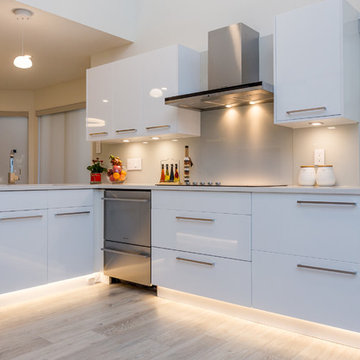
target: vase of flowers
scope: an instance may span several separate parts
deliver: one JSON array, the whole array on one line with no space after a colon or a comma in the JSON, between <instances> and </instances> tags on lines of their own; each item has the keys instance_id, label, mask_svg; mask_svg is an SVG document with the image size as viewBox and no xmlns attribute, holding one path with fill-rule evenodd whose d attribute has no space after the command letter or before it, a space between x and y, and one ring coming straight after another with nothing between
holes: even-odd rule
<instances>
[{"instance_id":1,"label":"vase of flowers","mask_svg":"<svg viewBox=\"0 0 360 360\"><path fill-rule=\"evenodd\" d=\"M103 160L101 160L98 158L94 159L96 160L92 160L92 165L89 165L86 169L90 171L90 184L101 184L101 175L102 173L107 171L108 170L104 167L103 166Z\"/></svg>"}]
</instances>

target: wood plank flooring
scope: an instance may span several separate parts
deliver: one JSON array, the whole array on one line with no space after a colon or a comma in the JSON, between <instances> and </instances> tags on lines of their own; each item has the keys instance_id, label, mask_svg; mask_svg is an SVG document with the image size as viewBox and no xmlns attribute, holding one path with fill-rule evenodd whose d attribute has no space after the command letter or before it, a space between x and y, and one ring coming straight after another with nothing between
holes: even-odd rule
<instances>
[{"instance_id":1,"label":"wood plank flooring","mask_svg":"<svg viewBox=\"0 0 360 360\"><path fill-rule=\"evenodd\" d=\"M0 359L35 360L69 359L73 360L152 359L163 360L168 359L215 360L230 359L243 360L308 360L313 359L336 360L360 360L360 350L355 349L260 325L158 298L151 293L140 289L118 284L111 285L97 284L84 289L65 293L60 296L51 296L24 304L0 308Z\"/></svg>"}]
</instances>

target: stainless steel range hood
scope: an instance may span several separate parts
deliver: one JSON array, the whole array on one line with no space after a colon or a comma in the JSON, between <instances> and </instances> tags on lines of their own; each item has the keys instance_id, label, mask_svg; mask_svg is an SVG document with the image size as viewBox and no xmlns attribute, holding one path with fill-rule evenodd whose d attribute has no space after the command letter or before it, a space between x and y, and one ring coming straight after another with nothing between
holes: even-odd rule
<instances>
[{"instance_id":1,"label":"stainless steel range hood","mask_svg":"<svg viewBox=\"0 0 360 360\"><path fill-rule=\"evenodd\" d=\"M273 101L273 86L259 80L259 33L241 23L212 31L208 35L208 78L209 90L165 98L165 104L190 109L204 111L219 109L227 107L239 106Z\"/></svg>"}]
</instances>

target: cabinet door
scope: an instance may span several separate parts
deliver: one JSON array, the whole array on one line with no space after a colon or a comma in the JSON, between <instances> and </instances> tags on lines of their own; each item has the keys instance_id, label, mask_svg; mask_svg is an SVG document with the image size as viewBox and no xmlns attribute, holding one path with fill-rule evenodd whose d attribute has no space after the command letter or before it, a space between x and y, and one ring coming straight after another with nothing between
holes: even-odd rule
<instances>
[{"instance_id":1,"label":"cabinet door","mask_svg":"<svg viewBox=\"0 0 360 360\"><path fill-rule=\"evenodd\" d=\"M178 46L172 46L147 53L141 56L141 60L143 65L143 84L142 88L143 108L143 117L144 135L149 136L158 135L176 132L176 120L180 109L170 106L165 106L164 101L165 97L173 96L178 94Z\"/></svg>"},{"instance_id":2,"label":"cabinet door","mask_svg":"<svg viewBox=\"0 0 360 360\"><path fill-rule=\"evenodd\" d=\"M113 68L113 64L107 64L87 70L87 113L86 117L87 125L87 140L94 141L105 140L110 138L111 124L113 104L112 82Z\"/></svg>"},{"instance_id":3,"label":"cabinet door","mask_svg":"<svg viewBox=\"0 0 360 360\"><path fill-rule=\"evenodd\" d=\"M47 215L46 210L38 211L29 210L31 211L20 211L4 212L0 213L0 273L2 274L0 278L0 293L4 293L40 285L46 283L47 279L47 274L46 270L47 262L47 255L46 251L47 245Z\"/></svg>"},{"instance_id":4,"label":"cabinet door","mask_svg":"<svg viewBox=\"0 0 360 360\"><path fill-rule=\"evenodd\" d=\"M79 208L62 208L49 210L48 235L48 281L52 282L71 278L92 273L94 272L93 225L92 217L93 212L92 207L81 207Z\"/></svg>"},{"instance_id":5,"label":"cabinet door","mask_svg":"<svg viewBox=\"0 0 360 360\"><path fill-rule=\"evenodd\" d=\"M341 1L335 0L328 0L286 13L276 17L275 42L275 106L276 122L324 117L337 116L343 112L341 99L342 87L342 20Z\"/></svg>"},{"instance_id":6,"label":"cabinet door","mask_svg":"<svg viewBox=\"0 0 360 360\"><path fill-rule=\"evenodd\" d=\"M114 96L112 132L111 137L114 138L129 138L139 136L142 130L140 124L142 113L142 93L141 89L142 85L141 76L141 60L139 56L134 56L114 63L114 72L113 76Z\"/></svg>"}]
</instances>

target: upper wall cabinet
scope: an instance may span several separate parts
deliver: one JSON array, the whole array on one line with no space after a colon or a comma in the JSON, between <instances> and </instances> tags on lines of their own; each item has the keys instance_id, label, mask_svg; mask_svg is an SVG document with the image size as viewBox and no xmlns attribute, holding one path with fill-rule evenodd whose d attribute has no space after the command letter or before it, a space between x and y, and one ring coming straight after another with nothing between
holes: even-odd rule
<instances>
[{"instance_id":1,"label":"upper wall cabinet","mask_svg":"<svg viewBox=\"0 0 360 360\"><path fill-rule=\"evenodd\" d=\"M293 128L310 126L314 123L318 125L341 125L359 121L360 75L360 39L358 29L358 12L343 0L327 0L276 16L275 27L275 123Z\"/></svg>"},{"instance_id":2,"label":"upper wall cabinet","mask_svg":"<svg viewBox=\"0 0 360 360\"><path fill-rule=\"evenodd\" d=\"M136 141L158 137L162 139L193 136L200 136L200 113L189 110L170 107L164 105L164 98L181 93L198 91L200 86L200 56L197 52L179 45L174 45L90 69L87 72L87 118L88 140L95 141L119 142L129 138Z\"/></svg>"}]
</instances>

